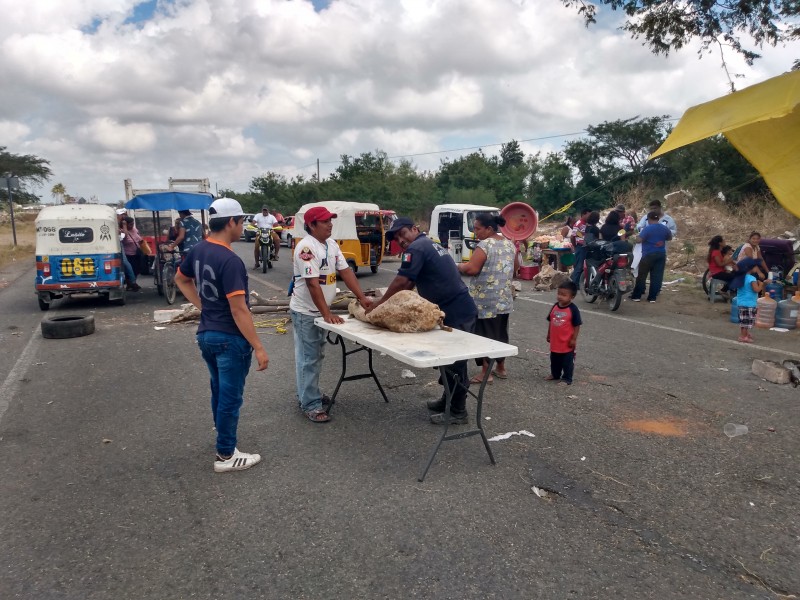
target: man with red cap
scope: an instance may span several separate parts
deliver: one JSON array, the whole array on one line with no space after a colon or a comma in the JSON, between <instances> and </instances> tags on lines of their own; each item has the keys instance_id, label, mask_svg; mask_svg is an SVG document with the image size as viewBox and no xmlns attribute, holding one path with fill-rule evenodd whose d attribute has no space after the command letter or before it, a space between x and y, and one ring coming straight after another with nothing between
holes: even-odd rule
<instances>
[{"instance_id":1,"label":"man with red cap","mask_svg":"<svg viewBox=\"0 0 800 600\"><path fill-rule=\"evenodd\" d=\"M330 420L329 411L332 403L330 399L322 394L319 387L319 378L322 366L325 331L315 325L314 320L322 316L326 322L337 324L345 322L342 318L333 314L329 308L335 296L337 273L365 309L370 306L370 301L361 290L355 274L348 265L337 243L331 237L333 225L332 220L338 216L322 206L314 206L304 214L306 236L297 241L293 262L293 280L290 290L291 298L289 307L292 320L295 346L296 378L297 395L300 408L310 421L321 424Z\"/></svg>"}]
</instances>

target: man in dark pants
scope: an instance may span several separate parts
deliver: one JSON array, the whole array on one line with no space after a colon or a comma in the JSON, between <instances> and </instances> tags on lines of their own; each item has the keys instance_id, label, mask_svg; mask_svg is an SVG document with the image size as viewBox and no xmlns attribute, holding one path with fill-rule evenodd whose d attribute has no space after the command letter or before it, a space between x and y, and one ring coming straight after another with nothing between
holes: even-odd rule
<instances>
[{"instance_id":1,"label":"man in dark pants","mask_svg":"<svg viewBox=\"0 0 800 600\"><path fill-rule=\"evenodd\" d=\"M477 309L465 285L451 256L441 245L435 243L422 233L410 218L398 217L386 233L387 241L397 240L403 250L401 267L381 300L372 304L366 311L369 312L400 291L416 288L420 296L437 305L445 312L444 325L472 333L477 319ZM467 360L455 362L446 369L448 386L454 391L451 403L451 423L465 424L469 420L465 404L469 383ZM430 418L434 424L444 424L445 397L444 392L440 400L428 402L428 408L435 412ZM458 379L457 386L454 374Z\"/></svg>"},{"instance_id":2,"label":"man in dark pants","mask_svg":"<svg viewBox=\"0 0 800 600\"><path fill-rule=\"evenodd\" d=\"M181 264L175 276L176 283L186 298L201 311L200 322L196 335L197 343L210 374L211 400L212 415L217 434L217 454L213 465L215 473L223 473L247 469L259 463L261 455L241 452L237 447L237 430L245 383L254 353L258 364L257 371L264 371L268 366L269 358L258 336L248 305L248 275L243 261L231 248L232 243L240 239L244 224L244 212L238 202L229 198L219 198L210 205L209 238L197 244Z\"/></svg>"},{"instance_id":3,"label":"man in dark pants","mask_svg":"<svg viewBox=\"0 0 800 600\"><path fill-rule=\"evenodd\" d=\"M576 222L573 227L573 232L572 241L575 251L575 264L570 278L574 283L580 287L581 283L581 278L584 268L584 263L586 256L585 235L588 216L592 212L588 209L583 209L580 214L580 218Z\"/></svg>"},{"instance_id":4,"label":"man in dark pants","mask_svg":"<svg viewBox=\"0 0 800 600\"><path fill-rule=\"evenodd\" d=\"M648 274L650 277L650 284L648 292L648 299L649 303L655 303L662 285L666 261L666 242L672 239L672 233L666 225L659 221L662 216L656 211L650 211L647 215L647 225L640 232L636 241L642 244L642 257L638 267L638 273L635 286L630 298L635 302L639 302L645 290Z\"/></svg>"}]
</instances>

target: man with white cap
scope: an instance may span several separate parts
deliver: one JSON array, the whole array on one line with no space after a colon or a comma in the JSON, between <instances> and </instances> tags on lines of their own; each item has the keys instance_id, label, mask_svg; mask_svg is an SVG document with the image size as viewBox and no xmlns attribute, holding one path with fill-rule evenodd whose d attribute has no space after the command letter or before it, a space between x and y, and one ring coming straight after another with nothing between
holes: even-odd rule
<instances>
[{"instance_id":1,"label":"man with white cap","mask_svg":"<svg viewBox=\"0 0 800 600\"><path fill-rule=\"evenodd\" d=\"M330 305L335 296L337 273L365 309L372 303L363 293L353 272L347 263L337 243L331 237L333 225L331 220L338 216L322 206L314 206L307 210L303 217L307 235L297 241L293 264L293 276L291 292L290 311L294 331L297 394L300 408L309 420L317 424L330 421L329 411L332 404L331 400L320 392L319 381L324 353L325 331L314 323L315 318L322 317L329 323L339 324L345 321L331 312Z\"/></svg>"},{"instance_id":2,"label":"man with white cap","mask_svg":"<svg viewBox=\"0 0 800 600\"><path fill-rule=\"evenodd\" d=\"M247 469L261 461L260 455L241 452L236 446L239 412L243 402L243 390L254 350L259 372L268 367L269 358L257 334L248 305L248 278L245 264L231 248L233 242L240 239L244 224L244 212L238 201L228 198L219 198L210 205L209 238L198 243L181 263L174 279L184 296L202 312L197 333L197 342L210 373L212 415L217 432L215 472L227 472Z\"/></svg>"}]
</instances>

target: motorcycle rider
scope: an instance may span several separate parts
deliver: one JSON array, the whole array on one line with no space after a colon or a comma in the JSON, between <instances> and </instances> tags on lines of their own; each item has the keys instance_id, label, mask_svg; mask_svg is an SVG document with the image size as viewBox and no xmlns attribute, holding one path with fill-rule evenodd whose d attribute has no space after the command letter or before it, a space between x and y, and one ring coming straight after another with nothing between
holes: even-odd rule
<instances>
[{"instance_id":1,"label":"motorcycle rider","mask_svg":"<svg viewBox=\"0 0 800 600\"><path fill-rule=\"evenodd\" d=\"M280 239L274 229L278 221L269 211L268 206L262 206L262 212L253 217L253 222L258 230L255 238L254 251L255 264L254 269L260 268L260 250L261 230L269 227L274 246L274 260L278 260L278 256L280 244Z\"/></svg>"}]
</instances>

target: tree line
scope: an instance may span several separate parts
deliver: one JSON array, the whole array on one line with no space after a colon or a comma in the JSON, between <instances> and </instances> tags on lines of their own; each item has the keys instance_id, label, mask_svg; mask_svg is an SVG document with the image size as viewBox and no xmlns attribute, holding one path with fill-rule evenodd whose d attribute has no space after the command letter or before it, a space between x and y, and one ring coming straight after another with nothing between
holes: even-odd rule
<instances>
[{"instance_id":1,"label":"tree line","mask_svg":"<svg viewBox=\"0 0 800 600\"><path fill-rule=\"evenodd\" d=\"M571 202L590 209L602 209L615 203L618 196L638 187L643 187L658 195L680 188L689 190L700 198L724 194L728 202L734 205L747 195L769 196L769 190L758 173L723 136L716 136L674 151L653 161L646 159L663 141L670 132L670 119L666 116L615 120L587 127L587 136L565 143L561 151L525 155L516 139L502 144L498 155L489 155L479 150L452 160L443 160L435 172L418 170L410 160L391 161L383 150L362 153L358 156L342 155L339 165L329 177L321 180L300 175L290 178L271 171L253 178L246 193L228 189L220 192L240 200L247 212L256 212L265 204L290 215L303 204L323 200L340 200L370 202L418 219L427 219L434 205L449 203L463 203L502 207L510 202L521 201L530 204L543 216Z\"/></svg>"}]
</instances>

